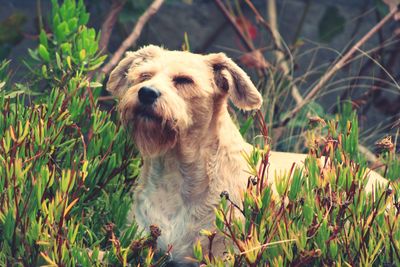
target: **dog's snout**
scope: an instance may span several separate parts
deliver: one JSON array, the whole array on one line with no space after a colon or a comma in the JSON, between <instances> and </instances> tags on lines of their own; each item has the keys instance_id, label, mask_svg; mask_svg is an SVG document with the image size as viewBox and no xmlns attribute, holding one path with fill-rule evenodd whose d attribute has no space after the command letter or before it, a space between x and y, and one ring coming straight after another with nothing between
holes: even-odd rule
<instances>
[{"instance_id":1,"label":"dog's snout","mask_svg":"<svg viewBox=\"0 0 400 267\"><path fill-rule=\"evenodd\" d=\"M156 100L161 94L157 89L150 87L142 87L138 92L139 99L141 103L145 105L149 105L153 104Z\"/></svg>"}]
</instances>

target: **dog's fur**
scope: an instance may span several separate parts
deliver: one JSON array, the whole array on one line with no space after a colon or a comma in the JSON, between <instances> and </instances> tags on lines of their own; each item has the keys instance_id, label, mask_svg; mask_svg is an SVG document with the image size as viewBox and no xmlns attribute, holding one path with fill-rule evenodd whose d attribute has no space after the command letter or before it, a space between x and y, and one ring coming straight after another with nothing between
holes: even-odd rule
<instances>
[{"instance_id":1,"label":"dog's fur","mask_svg":"<svg viewBox=\"0 0 400 267\"><path fill-rule=\"evenodd\" d=\"M130 130L134 140L143 157L143 165L140 178L134 194L135 198L133 210L134 218L141 227L147 230L150 224L157 224L162 232L158 242L159 247L165 250L169 244L173 246L173 258L178 261L185 261L185 257L192 255L192 248L200 230L213 228L214 210L220 200L220 192L228 191L231 199L236 203L240 203L240 193L245 187L248 180L247 167L241 151L251 152L252 147L244 141L229 115L227 108L228 97L239 109L250 110L261 108L262 97L244 71L222 53L205 55L200 55L187 52L165 50L156 46L147 46L135 52L128 52L126 56L112 72L106 88L120 99L119 109L123 124ZM271 152L269 172L272 174L290 169L293 163L302 164L306 155L290 153ZM146 85L158 89L161 95L151 107L144 110L138 99L138 90ZM214 241L214 248L219 252L223 251L223 243L221 238ZM374 172L368 185L369 189L376 180L385 181Z\"/></svg>"}]
</instances>

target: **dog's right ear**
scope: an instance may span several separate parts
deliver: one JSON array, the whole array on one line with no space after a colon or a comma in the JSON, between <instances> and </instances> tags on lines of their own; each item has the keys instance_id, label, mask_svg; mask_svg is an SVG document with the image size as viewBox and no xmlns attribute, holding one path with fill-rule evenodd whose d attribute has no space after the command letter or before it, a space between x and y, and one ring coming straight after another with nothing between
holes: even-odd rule
<instances>
[{"instance_id":1,"label":"dog's right ear","mask_svg":"<svg viewBox=\"0 0 400 267\"><path fill-rule=\"evenodd\" d=\"M163 48L154 45L150 45L142 48L134 52L127 52L125 58L121 60L111 73L108 81L106 86L107 90L112 94L117 97L121 97L125 92L128 88L128 82L127 75L130 69L132 69L142 64L143 63L152 59L159 55Z\"/></svg>"}]
</instances>

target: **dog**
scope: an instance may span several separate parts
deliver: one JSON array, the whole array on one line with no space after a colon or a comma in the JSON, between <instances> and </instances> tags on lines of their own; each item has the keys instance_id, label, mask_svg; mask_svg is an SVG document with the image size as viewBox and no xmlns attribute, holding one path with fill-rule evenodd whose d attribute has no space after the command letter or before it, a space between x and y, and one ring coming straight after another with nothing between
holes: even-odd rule
<instances>
[{"instance_id":1,"label":"dog","mask_svg":"<svg viewBox=\"0 0 400 267\"><path fill-rule=\"evenodd\" d=\"M246 73L235 63L223 53L203 55L182 51L170 51L154 45L150 45L133 52L127 52L126 56L111 73L106 89L119 99L119 111L122 122L132 136L143 158L143 164L138 184L134 191L134 201L130 221L134 220L144 229L148 229L151 224L157 224L161 230L161 235L158 240L159 249L166 251L169 245L173 245L172 258L178 263L184 263L192 254L194 242L199 239L199 230L204 229L212 229L215 218L214 210L219 204L221 191L228 191L231 201L241 203L240 193L245 188L248 181L247 164L243 156L243 151L250 153L253 147L243 139L228 112L228 98L238 108L244 110L255 110L261 107L262 97ZM271 151L269 160L270 164L269 173L277 173L290 170L293 163L302 165L307 155ZM213 243L214 250L220 252L224 250L223 237L218 237ZM374 182L385 183L383 178L374 172L367 187L371 188ZM203 248L207 251L207 243L204 239Z\"/></svg>"}]
</instances>

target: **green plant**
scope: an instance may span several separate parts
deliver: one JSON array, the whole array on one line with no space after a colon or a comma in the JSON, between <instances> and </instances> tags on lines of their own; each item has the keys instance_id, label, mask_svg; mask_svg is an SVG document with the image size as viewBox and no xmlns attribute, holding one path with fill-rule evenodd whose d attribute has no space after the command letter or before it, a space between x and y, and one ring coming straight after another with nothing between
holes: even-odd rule
<instances>
[{"instance_id":1,"label":"green plant","mask_svg":"<svg viewBox=\"0 0 400 267\"><path fill-rule=\"evenodd\" d=\"M95 29L86 26L89 20L89 15L86 11L82 0L77 3L73 0L66 0L60 7L57 0L52 0L52 9L50 23L53 33L46 33L43 29L40 31L38 48L35 50L29 50L30 55L34 62L33 64L26 64L32 73L40 78L39 80L46 80L49 84L49 88L56 87L62 88L68 80L77 74L81 75L88 72L96 69L101 66L107 56L99 54L98 45L100 34L96 34ZM91 84L91 87L101 87L101 84Z\"/></svg>"},{"instance_id":2,"label":"green plant","mask_svg":"<svg viewBox=\"0 0 400 267\"><path fill-rule=\"evenodd\" d=\"M357 18L350 19L343 16L340 4L320 6L322 16L308 20L314 15L311 7L316 7L312 1L304 1L298 7L299 17L296 23L288 28L286 13L291 7L277 9L280 1L272 0L265 1L265 5L256 1L247 0L243 1L233 0L229 1L213 0L234 30L241 44L233 48L240 53L238 60L252 76L263 96L262 112L265 119L271 141L271 148L275 150L305 152L304 142L306 131L305 127L309 118L317 116L327 119L337 111L342 102L350 100L358 111L361 120L359 149L370 162L376 162L371 145L383 134L391 134L395 132L391 126L398 116L398 100L399 92L396 80L398 76L393 63L398 51L391 49L392 45L385 32L391 28L388 24L393 23L397 6L396 1L385 1L379 0L371 2L364 1L365 7L376 10L376 25L370 29L356 26L353 31L353 25L360 25L364 19L372 19L362 10ZM307 31L310 20L317 26L318 40L329 43L320 44L315 40L310 40ZM260 132L256 125L246 125L245 137L249 140ZM249 116L245 113L235 112L239 124L243 124ZM377 126L372 128L371 118L381 116ZM379 45L375 45L370 38L376 35L380 37ZM389 92L397 100L391 101L383 92ZM340 95L339 106L332 99L336 98L335 94ZM320 60L329 54L330 60ZM398 37L392 41L398 43ZM288 32L280 34L283 29ZM341 40L336 40L341 34ZM335 40L335 45L330 44Z\"/></svg>"},{"instance_id":3,"label":"green plant","mask_svg":"<svg viewBox=\"0 0 400 267\"><path fill-rule=\"evenodd\" d=\"M290 173L280 177L272 177L268 174L269 146L256 150L246 158L253 176L243 197L242 203L233 203L226 196L222 196L221 203L217 210L215 223L219 234L225 235L228 245L228 253L224 260L203 254L199 243L194 248L195 258L204 266L299 266L344 265L379 266L389 264L400 265L400 232L399 217L400 213L399 192L400 174L399 167L400 161L392 149L384 156L387 160L387 176L390 181L390 187L384 186L375 188L369 193L366 189L367 163L361 160L357 151L358 139L358 126L357 117L349 105L345 105L338 116L326 123L322 119L315 127L327 133L324 139L315 138L315 129L310 129L308 134L310 147L309 155L305 162L304 169L293 168ZM276 184L276 194L267 183L267 179L274 179ZM210 231L204 231L205 235L211 235ZM256 165L261 158L261 167ZM324 155L325 159L317 160Z\"/></svg>"},{"instance_id":4,"label":"green plant","mask_svg":"<svg viewBox=\"0 0 400 267\"><path fill-rule=\"evenodd\" d=\"M89 18L82 1L66 0L60 5L54 0L52 4L51 25L52 33L40 32L38 48L29 52L33 61L26 64L33 75L35 82L9 84L7 68L8 61L0 64L0 258L0 265L15 266L62 266L116 264L127 265L128 259L132 263L150 265L153 259L156 236L143 237L135 224L127 225L126 219L132 199L129 190L138 174L140 161L131 142L119 124L114 123L114 111L101 110L98 103L102 83L93 83L88 78L88 72L97 68L103 63L105 56L100 56L98 49L98 35L95 30L86 26Z\"/></svg>"},{"instance_id":5,"label":"green plant","mask_svg":"<svg viewBox=\"0 0 400 267\"><path fill-rule=\"evenodd\" d=\"M156 242L160 233L158 227L152 226L148 235L143 235L135 224L127 225L126 219L132 199L129 191L139 173L140 161L130 140L116 120L114 110L104 110L98 105L102 87L102 77L93 78L106 56L99 52L99 33L87 26L89 15L82 0L59 1L53 0L48 29L39 31L37 48L29 51L30 58L25 58L25 65L29 73L17 81L9 81L8 60L0 64L0 265L11 266L77 266L123 265L160 266L167 260L167 254L157 257ZM392 145L385 143L381 159L386 165L385 176L391 183L391 188L378 188L370 196L363 190L365 183L366 163L358 153L357 146L359 141L357 117L348 106L344 106L339 115L333 120L317 102L310 102L289 124L285 134L292 139L283 142L286 149L292 149L299 141L292 142L294 133L302 133L308 116L313 116L317 126L306 133L310 153L303 170L295 169L283 177L276 177L277 195L264 181L274 178L267 173L269 144L265 129L263 139L258 143L266 145L247 157L253 176L240 208L225 197L216 212L216 227L230 242L227 262L210 255L204 255L198 243L194 249L195 258L202 264L216 266L267 265L342 264L381 265L387 263L400 264L399 208L398 197L400 163ZM276 57L276 62L284 64L277 68L265 61L255 62L267 109L263 110L268 126L260 114L256 121L279 137L279 129L273 129L274 123L281 120L290 100L288 88L302 85L310 73L296 79L292 77L296 61L290 57ZM148 5L145 1L128 1L127 11L121 13L120 21L133 20L129 13ZM292 49L276 44L272 52L293 54L300 59L299 48L302 44L297 38ZM250 22L241 13L239 2L235 1L235 7L230 6L231 11L236 10L246 36L251 38L253 30L243 26ZM324 169L315 158L323 155L330 158L329 167ZM245 135L251 127L254 118L249 117L240 132ZM208 231L201 231L212 242L215 234ZM249 52L256 57L260 51L253 47ZM229 215L242 214L243 220ZM325 125L320 117L330 120ZM333 38L340 30L325 38ZM185 37L186 49L190 42ZM256 165L261 160L261 169Z\"/></svg>"}]
</instances>

